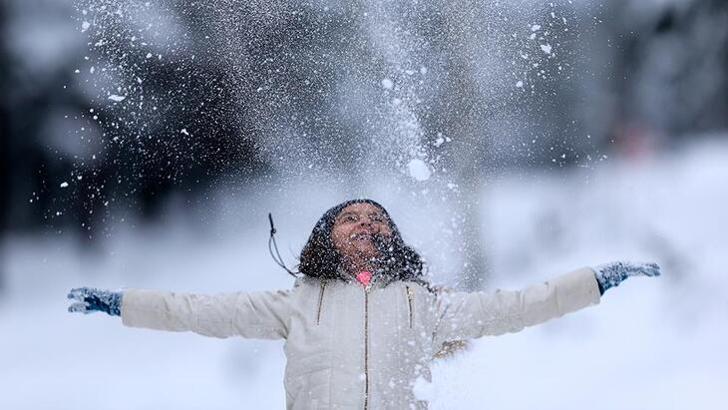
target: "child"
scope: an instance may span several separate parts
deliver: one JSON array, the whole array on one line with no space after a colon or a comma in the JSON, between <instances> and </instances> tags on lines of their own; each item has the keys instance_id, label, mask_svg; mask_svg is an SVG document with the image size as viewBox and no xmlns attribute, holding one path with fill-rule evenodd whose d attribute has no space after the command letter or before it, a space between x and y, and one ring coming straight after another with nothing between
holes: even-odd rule
<instances>
[{"instance_id":1,"label":"child","mask_svg":"<svg viewBox=\"0 0 728 410\"><path fill-rule=\"evenodd\" d=\"M418 376L430 380L429 362L445 347L462 340L516 331L598 303L602 294L628 277L637 275L656 276L660 274L657 264L637 264L618 262L578 270L520 291L460 292L435 290L423 277L423 263L417 252L405 244L397 227L381 205L367 198L344 202L328 210L317 223L300 256L299 270L302 275L290 290L210 295L184 294L146 290L127 290L122 293L86 288L73 289L68 297L75 300L68 311L85 313L101 311L122 317L123 325L171 331L192 331L203 335L222 338L234 336L265 339L285 339L286 368L284 382L288 409L351 408L427 408L427 403L416 399L411 389Z\"/></svg>"}]
</instances>

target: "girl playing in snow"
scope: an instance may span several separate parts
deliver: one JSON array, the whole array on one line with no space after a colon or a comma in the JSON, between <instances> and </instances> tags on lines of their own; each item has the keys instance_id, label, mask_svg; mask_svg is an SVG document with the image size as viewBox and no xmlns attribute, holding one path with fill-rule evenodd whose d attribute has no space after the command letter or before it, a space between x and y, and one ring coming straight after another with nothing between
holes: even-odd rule
<instances>
[{"instance_id":1,"label":"girl playing in snow","mask_svg":"<svg viewBox=\"0 0 728 410\"><path fill-rule=\"evenodd\" d=\"M414 381L421 377L430 380L429 362L451 343L478 337L513 332L598 303L602 294L628 277L637 275L656 276L660 274L658 265L617 262L577 270L519 291L461 292L435 290L423 277L423 263L417 252L405 244L398 229L384 208L373 200L359 199L345 202L328 210L317 223L301 253L299 264L300 276L290 290L210 295L186 294L146 290L107 291L90 288L73 289L67 297L74 300L68 311L86 313L101 311L121 317L123 325L170 331L192 331L203 335L221 338L236 336L265 339L285 339L284 349L287 360L284 381L288 409L350 408L381 409L427 408L427 403L416 398L413 392Z\"/></svg>"}]
</instances>

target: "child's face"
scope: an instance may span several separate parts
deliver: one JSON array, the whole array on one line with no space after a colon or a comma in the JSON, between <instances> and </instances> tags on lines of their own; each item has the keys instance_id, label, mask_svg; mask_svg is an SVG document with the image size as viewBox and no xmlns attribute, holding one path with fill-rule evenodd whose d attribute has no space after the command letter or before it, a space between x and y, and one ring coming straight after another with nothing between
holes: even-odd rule
<instances>
[{"instance_id":1,"label":"child's face","mask_svg":"<svg viewBox=\"0 0 728 410\"><path fill-rule=\"evenodd\" d=\"M371 260L380 255L373 238L377 236L389 238L392 234L390 223L387 217L381 209L369 203L357 203L345 207L336 217L331 235L334 246L341 256L350 260Z\"/></svg>"}]
</instances>

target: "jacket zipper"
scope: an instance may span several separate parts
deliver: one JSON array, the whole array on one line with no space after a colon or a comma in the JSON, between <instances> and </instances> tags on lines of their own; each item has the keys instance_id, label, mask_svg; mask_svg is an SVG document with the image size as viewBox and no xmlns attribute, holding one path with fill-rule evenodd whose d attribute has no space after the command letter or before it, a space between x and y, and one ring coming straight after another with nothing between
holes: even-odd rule
<instances>
[{"instance_id":1,"label":"jacket zipper","mask_svg":"<svg viewBox=\"0 0 728 410\"><path fill-rule=\"evenodd\" d=\"M413 317L414 311L413 313L414 294L413 290L408 286L406 286L406 291L408 303L409 321L409 328L412 329L413 327Z\"/></svg>"},{"instance_id":2,"label":"jacket zipper","mask_svg":"<svg viewBox=\"0 0 728 410\"><path fill-rule=\"evenodd\" d=\"M326 285L326 281L321 281L321 286L318 303L318 307L316 319L316 325L319 325L322 311L322 305L324 293Z\"/></svg>"},{"instance_id":3,"label":"jacket zipper","mask_svg":"<svg viewBox=\"0 0 728 410\"><path fill-rule=\"evenodd\" d=\"M365 339L364 342L364 365L365 385L364 408L366 410L368 409L369 381L368 366L369 343L368 332L368 297L369 289L365 288L365 311L364 334Z\"/></svg>"}]
</instances>

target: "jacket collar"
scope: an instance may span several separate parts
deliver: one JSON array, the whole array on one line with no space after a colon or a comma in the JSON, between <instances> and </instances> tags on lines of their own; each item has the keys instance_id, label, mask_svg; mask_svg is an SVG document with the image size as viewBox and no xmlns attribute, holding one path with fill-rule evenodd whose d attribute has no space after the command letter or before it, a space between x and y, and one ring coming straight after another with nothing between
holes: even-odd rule
<instances>
[{"instance_id":1,"label":"jacket collar","mask_svg":"<svg viewBox=\"0 0 728 410\"><path fill-rule=\"evenodd\" d=\"M372 278L370 283L368 287L369 289L376 288L383 288L387 286L396 280L393 276L385 274L381 268L372 272ZM364 285L356 279L356 277L350 273L345 271L343 268L339 267L337 271L340 279L341 280L348 284L364 287Z\"/></svg>"}]
</instances>

